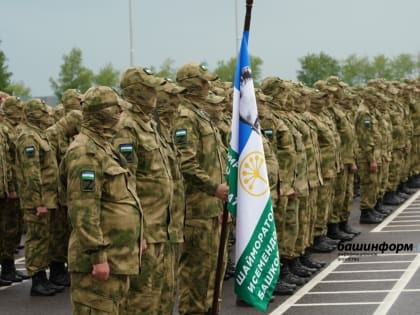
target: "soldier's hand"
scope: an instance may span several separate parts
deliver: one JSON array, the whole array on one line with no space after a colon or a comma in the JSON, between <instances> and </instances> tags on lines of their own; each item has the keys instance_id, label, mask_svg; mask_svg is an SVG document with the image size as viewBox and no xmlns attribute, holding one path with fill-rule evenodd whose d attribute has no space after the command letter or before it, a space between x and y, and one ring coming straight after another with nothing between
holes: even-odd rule
<instances>
[{"instance_id":1,"label":"soldier's hand","mask_svg":"<svg viewBox=\"0 0 420 315\"><path fill-rule=\"evenodd\" d=\"M140 247L141 253L144 253L147 249L147 242L144 238L141 242Z\"/></svg>"},{"instance_id":2,"label":"soldier's hand","mask_svg":"<svg viewBox=\"0 0 420 315\"><path fill-rule=\"evenodd\" d=\"M370 172L372 173L376 173L377 171L377 167L378 167L376 162L371 162L370 165Z\"/></svg>"},{"instance_id":3,"label":"soldier's hand","mask_svg":"<svg viewBox=\"0 0 420 315\"><path fill-rule=\"evenodd\" d=\"M349 170L351 173L356 173L358 169L356 164L351 164Z\"/></svg>"},{"instance_id":4,"label":"soldier's hand","mask_svg":"<svg viewBox=\"0 0 420 315\"><path fill-rule=\"evenodd\" d=\"M7 193L7 198L10 199L17 199L18 197L16 192L14 191L10 192Z\"/></svg>"},{"instance_id":5,"label":"soldier's hand","mask_svg":"<svg viewBox=\"0 0 420 315\"><path fill-rule=\"evenodd\" d=\"M36 207L36 215L40 217L41 217L47 214L48 212L48 208L47 208L44 206L38 206L40 207Z\"/></svg>"},{"instance_id":6,"label":"soldier's hand","mask_svg":"<svg viewBox=\"0 0 420 315\"><path fill-rule=\"evenodd\" d=\"M223 184L219 184L216 189L215 196L223 201L226 201L228 197L229 189L229 188L226 183L221 183Z\"/></svg>"},{"instance_id":7,"label":"soldier's hand","mask_svg":"<svg viewBox=\"0 0 420 315\"><path fill-rule=\"evenodd\" d=\"M341 163L340 166L340 171L343 171L345 167L343 163Z\"/></svg>"},{"instance_id":8,"label":"soldier's hand","mask_svg":"<svg viewBox=\"0 0 420 315\"><path fill-rule=\"evenodd\" d=\"M105 262L93 265L92 275L95 279L103 281L107 280L109 277L110 269L107 261L105 261Z\"/></svg>"},{"instance_id":9,"label":"soldier's hand","mask_svg":"<svg viewBox=\"0 0 420 315\"><path fill-rule=\"evenodd\" d=\"M297 193L295 192L292 193L288 195L287 196L288 199L295 199L297 197Z\"/></svg>"}]
</instances>

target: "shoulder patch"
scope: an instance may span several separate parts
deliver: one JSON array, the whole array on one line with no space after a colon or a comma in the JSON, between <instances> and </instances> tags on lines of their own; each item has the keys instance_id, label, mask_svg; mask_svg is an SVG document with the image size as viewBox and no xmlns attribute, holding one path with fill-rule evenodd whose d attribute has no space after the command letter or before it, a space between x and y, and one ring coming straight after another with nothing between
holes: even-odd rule
<instances>
[{"instance_id":1,"label":"shoulder patch","mask_svg":"<svg viewBox=\"0 0 420 315\"><path fill-rule=\"evenodd\" d=\"M94 191L95 187L95 173L94 171L86 170L85 171L81 171L81 191L87 192L91 192Z\"/></svg>"},{"instance_id":2,"label":"shoulder patch","mask_svg":"<svg viewBox=\"0 0 420 315\"><path fill-rule=\"evenodd\" d=\"M371 125L371 121L369 119L365 119L363 122L365 127L369 128Z\"/></svg>"},{"instance_id":3,"label":"shoulder patch","mask_svg":"<svg viewBox=\"0 0 420 315\"><path fill-rule=\"evenodd\" d=\"M273 131L270 127L269 129L264 129L263 132L265 136L269 139L272 139L273 135Z\"/></svg>"},{"instance_id":4,"label":"shoulder patch","mask_svg":"<svg viewBox=\"0 0 420 315\"><path fill-rule=\"evenodd\" d=\"M124 157L127 161L128 162L132 162L133 160L133 145L129 143L127 144L123 144L119 145L119 150L120 152Z\"/></svg>"},{"instance_id":5,"label":"shoulder patch","mask_svg":"<svg viewBox=\"0 0 420 315\"><path fill-rule=\"evenodd\" d=\"M28 158L31 158L35 156L35 147L32 145L28 146L26 146L24 150L25 150L25 153Z\"/></svg>"},{"instance_id":6,"label":"shoulder patch","mask_svg":"<svg viewBox=\"0 0 420 315\"><path fill-rule=\"evenodd\" d=\"M177 129L175 132L175 141L177 144L184 143L186 142L187 136L187 130L185 129Z\"/></svg>"}]
</instances>

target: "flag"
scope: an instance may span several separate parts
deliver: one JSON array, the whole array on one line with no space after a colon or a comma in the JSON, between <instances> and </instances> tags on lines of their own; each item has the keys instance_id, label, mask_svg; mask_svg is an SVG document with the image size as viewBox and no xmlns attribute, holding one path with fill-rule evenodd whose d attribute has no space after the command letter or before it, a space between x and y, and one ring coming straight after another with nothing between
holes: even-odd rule
<instances>
[{"instance_id":1,"label":"flag","mask_svg":"<svg viewBox=\"0 0 420 315\"><path fill-rule=\"evenodd\" d=\"M235 74L230 147L228 157L227 178L229 186L228 210L236 217L236 248L235 293L243 300L261 311L266 310L277 282L280 270L278 247L275 225L264 153L261 132L258 120L258 114L247 46L248 42L249 31L244 31Z\"/></svg>"}]
</instances>

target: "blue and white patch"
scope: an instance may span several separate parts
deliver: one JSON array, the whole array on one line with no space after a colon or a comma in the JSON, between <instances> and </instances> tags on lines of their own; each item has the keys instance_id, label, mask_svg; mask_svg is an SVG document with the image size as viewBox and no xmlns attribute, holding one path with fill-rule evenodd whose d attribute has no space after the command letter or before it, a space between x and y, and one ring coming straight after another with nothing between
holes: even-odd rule
<instances>
[{"instance_id":1,"label":"blue and white patch","mask_svg":"<svg viewBox=\"0 0 420 315\"><path fill-rule=\"evenodd\" d=\"M81 191L87 192L91 192L94 191L95 187L95 172L93 171L82 171L81 174Z\"/></svg>"},{"instance_id":2,"label":"blue and white patch","mask_svg":"<svg viewBox=\"0 0 420 315\"><path fill-rule=\"evenodd\" d=\"M263 132L266 137L271 140L273 137L273 130L271 129L264 129Z\"/></svg>"},{"instance_id":3,"label":"blue and white patch","mask_svg":"<svg viewBox=\"0 0 420 315\"><path fill-rule=\"evenodd\" d=\"M24 150L25 150L25 152L26 156L30 158L35 156L35 147L33 146L26 146Z\"/></svg>"},{"instance_id":4,"label":"blue and white patch","mask_svg":"<svg viewBox=\"0 0 420 315\"><path fill-rule=\"evenodd\" d=\"M187 138L187 130L185 129L179 129L175 131L175 140L177 144L181 143L185 143Z\"/></svg>"},{"instance_id":5,"label":"blue and white patch","mask_svg":"<svg viewBox=\"0 0 420 315\"><path fill-rule=\"evenodd\" d=\"M371 126L371 121L369 119L365 119L364 122L364 126L368 128Z\"/></svg>"},{"instance_id":6,"label":"blue and white patch","mask_svg":"<svg viewBox=\"0 0 420 315\"><path fill-rule=\"evenodd\" d=\"M134 153L133 145L131 144L122 144L119 146L119 150L120 152L124 157L127 161L128 162L132 162L133 160L133 151Z\"/></svg>"}]
</instances>

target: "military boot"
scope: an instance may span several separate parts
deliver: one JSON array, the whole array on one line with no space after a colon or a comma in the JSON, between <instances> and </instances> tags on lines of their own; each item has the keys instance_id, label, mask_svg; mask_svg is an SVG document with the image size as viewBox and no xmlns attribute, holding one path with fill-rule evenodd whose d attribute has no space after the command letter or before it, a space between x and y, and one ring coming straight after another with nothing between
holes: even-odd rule
<instances>
[{"instance_id":1,"label":"military boot","mask_svg":"<svg viewBox=\"0 0 420 315\"><path fill-rule=\"evenodd\" d=\"M400 205L404 200L398 197L396 193L397 192L391 191L387 191L389 192L386 192L383 198L383 203L387 205Z\"/></svg>"},{"instance_id":2,"label":"military boot","mask_svg":"<svg viewBox=\"0 0 420 315\"><path fill-rule=\"evenodd\" d=\"M328 224L328 229L327 236L332 239L344 241L349 241L353 239L354 237L354 235L352 234L348 234L343 231L339 229L339 227L338 223L332 223Z\"/></svg>"},{"instance_id":3,"label":"military boot","mask_svg":"<svg viewBox=\"0 0 420 315\"><path fill-rule=\"evenodd\" d=\"M13 259L3 259L1 265L2 267L0 279L13 282L22 282L23 278L19 276L16 272L16 270Z\"/></svg>"},{"instance_id":4,"label":"military boot","mask_svg":"<svg viewBox=\"0 0 420 315\"><path fill-rule=\"evenodd\" d=\"M278 295L293 295L293 294L295 291L296 290L287 283L281 280L279 281L278 281L275 287L273 294Z\"/></svg>"},{"instance_id":5,"label":"military boot","mask_svg":"<svg viewBox=\"0 0 420 315\"><path fill-rule=\"evenodd\" d=\"M305 267L300 263L299 258L295 258L289 261L289 266L290 272L294 273L293 274L303 278L309 277L312 275L313 271Z\"/></svg>"},{"instance_id":6,"label":"military boot","mask_svg":"<svg viewBox=\"0 0 420 315\"><path fill-rule=\"evenodd\" d=\"M50 268L50 274L49 281L54 284L58 286L62 286L69 287L70 285L70 276L68 272L64 262L62 262L52 261L49 266Z\"/></svg>"},{"instance_id":7,"label":"military boot","mask_svg":"<svg viewBox=\"0 0 420 315\"><path fill-rule=\"evenodd\" d=\"M377 216L373 209L361 209L360 222L362 224L377 224L382 222L383 221L383 217L381 217Z\"/></svg>"},{"instance_id":8,"label":"military boot","mask_svg":"<svg viewBox=\"0 0 420 315\"><path fill-rule=\"evenodd\" d=\"M385 208L383 202L383 198L379 198L374 208L376 211L385 216L388 216L392 211L392 210Z\"/></svg>"},{"instance_id":9,"label":"military boot","mask_svg":"<svg viewBox=\"0 0 420 315\"><path fill-rule=\"evenodd\" d=\"M0 287L7 286L9 286L13 283L10 281L4 280L0 278Z\"/></svg>"},{"instance_id":10,"label":"military boot","mask_svg":"<svg viewBox=\"0 0 420 315\"><path fill-rule=\"evenodd\" d=\"M359 235L360 235L361 232L352 228L352 226L347 222L349 221L343 221L339 223L339 225L341 230L348 234L352 234L356 236Z\"/></svg>"},{"instance_id":11,"label":"military boot","mask_svg":"<svg viewBox=\"0 0 420 315\"><path fill-rule=\"evenodd\" d=\"M332 245L323 239L323 235L315 237L314 242L314 243L310 248L311 251L317 253L328 253L333 251L336 247L335 245Z\"/></svg>"},{"instance_id":12,"label":"military boot","mask_svg":"<svg viewBox=\"0 0 420 315\"><path fill-rule=\"evenodd\" d=\"M308 281L305 279L295 275L290 271L289 266L289 262L290 260L282 258L281 261L280 280L290 284L301 285L305 284Z\"/></svg>"},{"instance_id":13,"label":"military boot","mask_svg":"<svg viewBox=\"0 0 420 315\"><path fill-rule=\"evenodd\" d=\"M408 181L406 182L404 182L400 185L402 185L402 188L401 188L404 193L411 195L417 192L417 188L413 188L409 187L408 182Z\"/></svg>"},{"instance_id":14,"label":"military boot","mask_svg":"<svg viewBox=\"0 0 420 315\"><path fill-rule=\"evenodd\" d=\"M51 296L55 295L56 291L52 288L49 285L49 283L46 276L46 272L44 271L40 271L38 272L32 276L32 284L30 292L31 297L32 296Z\"/></svg>"},{"instance_id":15,"label":"military boot","mask_svg":"<svg viewBox=\"0 0 420 315\"><path fill-rule=\"evenodd\" d=\"M304 254L299 258L301 263L305 266L310 268L317 269L321 269L326 263L322 261L318 261L312 258L310 254L309 250L306 250Z\"/></svg>"},{"instance_id":16,"label":"military boot","mask_svg":"<svg viewBox=\"0 0 420 315\"><path fill-rule=\"evenodd\" d=\"M408 181L407 184L408 187L414 189L419 189L420 187L420 176L418 175L414 175L416 176L411 176Z\"/></svg>"}]
</instances>

